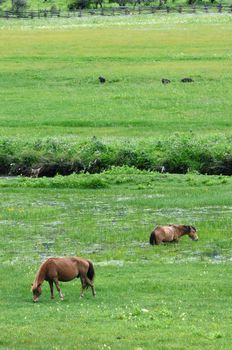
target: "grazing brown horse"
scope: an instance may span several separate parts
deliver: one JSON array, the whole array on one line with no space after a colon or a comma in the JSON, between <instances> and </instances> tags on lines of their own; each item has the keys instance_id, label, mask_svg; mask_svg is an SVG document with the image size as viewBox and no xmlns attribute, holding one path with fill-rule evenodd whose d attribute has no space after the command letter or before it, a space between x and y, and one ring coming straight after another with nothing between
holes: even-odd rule
<instances>
[{"instance_id":1,"label":"grazing brown horse","mask_svg":"<svg viewBox=\"0 0 232 350\"><path fill-rule=\"evenodd\" d=\"M192 226L181 225L177 225L169 224L171 225L159 226L155 227L150 236L150 244L153 245L158 245L163 242L178 242L180 237L187 234L192 240L197 241L198 237L196 233L196 228Z\"/></svg>"},{"instance_id":2,"label":"grazing brown horse","mask_svg":"<svg viewBox=\"0 0 232 350\"><path fill-rule=\"evenodd\" d=\"M34 302L37 302L42 292L41 287L44 280L48 281L50 286L51 296L52 300L54 298L53 289L53 284L54 282L56 287L60 297L63 301L63 295L59 285L59 281L67 282L79 277L81 281L82 286L81 293L81 297L83 297L85 288L91 287L93 296L95 296L95 291L93 283L95 273L93 265L91 261L78 257L65 257L63 258L50 258L43 262L38 271L32 287L33 298Z\"/></svg>"}]
</instances>

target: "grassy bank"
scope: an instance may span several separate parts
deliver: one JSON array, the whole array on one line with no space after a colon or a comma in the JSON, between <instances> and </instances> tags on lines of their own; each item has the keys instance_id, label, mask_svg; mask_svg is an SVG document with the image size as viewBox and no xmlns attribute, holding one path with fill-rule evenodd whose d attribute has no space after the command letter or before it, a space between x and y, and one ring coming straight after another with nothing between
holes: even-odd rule
<instances>
[{"instance_id":1,"label":"grassy bank","mask_svg":"<svg viewBox=\"0 0 232 350\"><path fill-rule=\"evenodd\" d=\"M79 143L68 139L51 138L43 139L38 139L33 142L28 142L7 138L0 139L0 175L18 175L42 177L45 176L52 177L56 175L69 175L73 173L99 173L116 166L121 166L134 167L141 170L158 171L173 173L180 173L195 172L212 175L232 175L231 137L217 137L205 139L201 139L193 133L182 135L177 133L166 139L159 139L152 141L126 139L122 141L104 142L96 137Z\"/></svg>"}]
</instances>

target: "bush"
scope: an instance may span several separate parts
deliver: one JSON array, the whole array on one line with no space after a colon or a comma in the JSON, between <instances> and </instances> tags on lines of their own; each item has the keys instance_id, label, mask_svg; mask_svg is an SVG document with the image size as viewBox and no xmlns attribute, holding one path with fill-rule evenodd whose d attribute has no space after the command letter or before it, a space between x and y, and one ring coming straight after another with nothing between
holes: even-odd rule
<instances>
[{"instance_id":1,"label":"bush","mask_svg":"<svg viewBox=\"0 0 232 350\"><path fill-rule=\"evenodd\" d=\"M210 175L220 175L220 174L224 175L228 175L228 176L232 175L232 154L227 154L229 155L225 155L221 160L217 160L211 163L208 168L206 173Z\"/></svg>"},{"instance_id":2,"label":"bush","mask_svg":"<svg viewBox=\"0 0 232 350\"><path fill-rule=\"evenodd\" d=\"M91 4L91 0L71 0L69 4L68 5L68 9L71 10L75 10L79 9L79 10L87 8L89 8Z\"/></svg>"},{"instance_id":3,"label":"bush","mask_svg":"<svg viewBox=\"0 0 232 350\"><path fill-rule=\"evenodd\" d=\"M215 174L232 175L232 146L231 139L227 138L206 140L197 140L194 135L181 136L177 134L174 136L161 142L151 143L142 142L132 144L128 142L119 145L118 143L108 145L95 137L88 141L80 143L69 143L63 140L59 140L55 138L51 138L30 143L16 140L14 143L11 139L0 139L0 174L5 175L23 175L28 176L32 175L38 177L46 176L53 177L57 174L66 175L83 172L88 173L100 173L114 167L133 167L140 170L159 171L163 171L165 166L165 172L176 173L183 173L196 171L203 174Z\"/></svg>"},{"instance_id":4,"label":"bush","mask_svg":"<svg viewBox=\"0 0 232 350\"><path fill-rule=\"evenodd\" d=\"M80 159L86 172L93 173L97 173L101 172L106 169L107 169L112 165L114 164L114 160L115 156L113 149L94 137L91 141L83 143L80 147L78 154L78 156Z\"/></svg>"},{"instance_id":5,"label":"bush","mask_svg":"<svg viewBox=\"0 0 232 350\"><path fill-rule=\"evenodd\" d=\"M26 9L27 5L27 0L12 0L12 10L18 12L20 12Z\"/></svg>"},{"instance_id":6,"label":"bush","mask_svg":"<svg viewBox=\"0 0 232 350\"><path fill-rule=\"evenodd\" d=\"M5 175L9 174L11 166L12 161L12 157L10 155L6 154L0 154L0 174Z\"/></svg>"},{"instance_id":7,"label":"bush","mask_svg":"<svg viewBox=\"0 0 232 350\"><path fill-rule=\"evenodd\" d=\"M165 153L165 157L163 161L163 164L167 172L174 173L185 173L189 171L197 171L201 172L202 169L205 168L205 165L213 161L213 157L208 148L206 144L196 140L192 135L191 137L185 136L178 136L177 134L174 138L170 138L166 145Z\"/></svg>"}]
</instances>

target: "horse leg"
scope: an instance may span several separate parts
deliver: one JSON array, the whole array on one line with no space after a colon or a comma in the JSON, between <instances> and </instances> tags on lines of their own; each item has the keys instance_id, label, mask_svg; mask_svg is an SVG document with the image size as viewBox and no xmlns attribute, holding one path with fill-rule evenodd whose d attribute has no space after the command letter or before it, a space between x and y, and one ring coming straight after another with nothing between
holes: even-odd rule
<instances>
[{"instance_id":1,"label":"horse leg","mask_svg":"<svg viewBox=\"0 0 232 350\"><path fill-rule=\"evenodd\" d=\"M62 301L64 298L60 288L58 279L56 278L55 277L54 282L55 283L58 293L59 291L59 295Z\"/></svg>"},{"instance_id":2,"label":"horse leg","mask_svg":"<svg viewBox=\"0 0 232 350\"><path fill-rule=\"evenodd\" d=\"M81 284L81 293L80 297L83 298L84 296L84 290L86 287L86 283L83 278L84 277L80 276Z\"/></svg>"},{"instance_id":3,"label":"horse leg","mask_svg":"<svg viewBox=\"0 0 232 350\"><path fill-rule=\"evenodd\" d=\"M93 297L97 296L96 295L96 292L94 286L95 285L91 285L91 288Z\"/></svg>"},{"instance_id":4,"label":"horse leg","mask_svg":"<svg viewBox=\"0 0 232 350\"><path fill-rule=\"evenodd\" d=\"M96 294L96 293L93 282L86 276L85 278L88 285L90 285L92 291L92 295L95 296Z\"/></svg>"},{"instance_id":5,"label":"horse leg","mask_svg":"<svg viewBox=\"0 0 232 350\"><path fill-rule=\"evenodd\" d=\"M49 280L50 289L51 295L51 299L54 299L53 286L53 281L51 280Z\"/></svg>"}]
</instances>

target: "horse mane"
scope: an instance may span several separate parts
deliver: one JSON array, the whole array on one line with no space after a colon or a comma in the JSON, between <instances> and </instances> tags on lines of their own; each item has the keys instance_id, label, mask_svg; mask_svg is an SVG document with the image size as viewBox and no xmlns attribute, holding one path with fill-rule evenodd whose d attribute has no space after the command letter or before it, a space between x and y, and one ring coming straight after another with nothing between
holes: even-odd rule
<instances>
[{"instance_id":1,"label":"horse mane","mask_svg":"<svg viewBox=\"0 0 232 350\"><path fill-rule=\"evenodd\" d=\"M37 287L38 289L39 284L41 284L42 283L44 279L42 278L41 277L41 276L44 271L45 265L47 261L44 261L41 265L38 271L37 272L35 279L32 285L32 291L36 289Z\"/></svg>"},{"instance_id":2,"label":"horse mane","mask_svg":"<svg viewBox=\"0 0 232 350\"><path fill-rule=\"evenodd\" d=\"M191 226L187 225L183 225L183 233L186 234L190 233L191 231Z\"/></svg>"}]
</instances>

